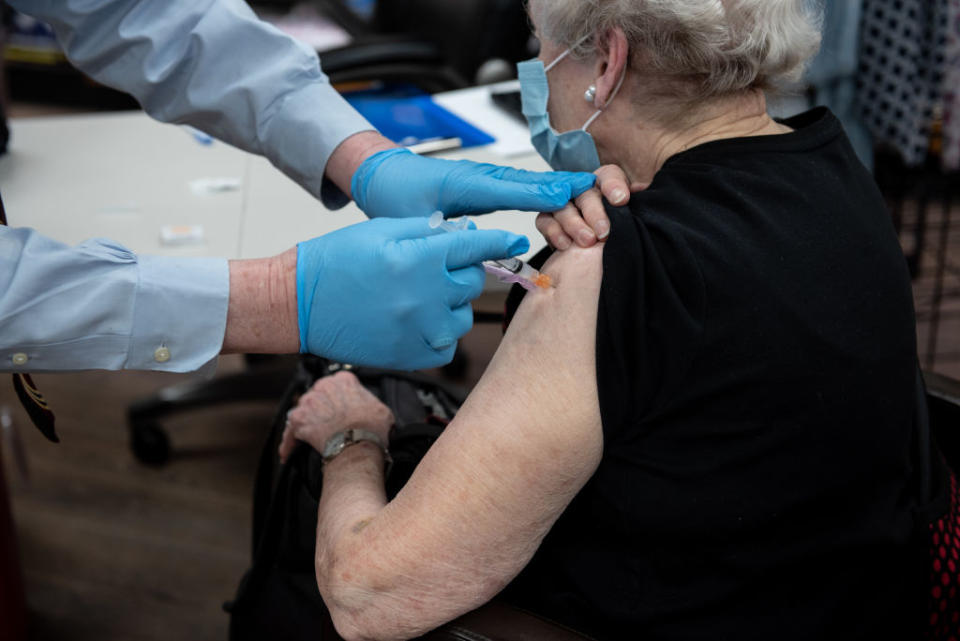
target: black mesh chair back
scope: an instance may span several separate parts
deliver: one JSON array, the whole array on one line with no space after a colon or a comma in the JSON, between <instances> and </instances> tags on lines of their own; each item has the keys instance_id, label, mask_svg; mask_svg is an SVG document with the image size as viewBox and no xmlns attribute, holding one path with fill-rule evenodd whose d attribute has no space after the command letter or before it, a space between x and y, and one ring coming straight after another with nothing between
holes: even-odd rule
<instances>
[{"instance_id":1,"label":"black mesh chair back","mask_svg":"<svg viewBox=\"0 0 960 641\"><path fill-rule=\"evenodd\" d=\"M514 64L528 56L527 45L531 36L523 0L379 0L374 19L375 28L382 33L411 35L437 45L447 64L467 80L472 80L482 64L491 59L503 59Z\"/></svg>"}]
</instances>

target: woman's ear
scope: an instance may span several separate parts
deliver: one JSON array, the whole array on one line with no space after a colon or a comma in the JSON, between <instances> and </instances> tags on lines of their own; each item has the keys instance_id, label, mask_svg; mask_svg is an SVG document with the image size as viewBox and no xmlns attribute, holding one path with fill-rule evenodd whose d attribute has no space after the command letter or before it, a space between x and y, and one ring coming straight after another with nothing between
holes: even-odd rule
<instances>
[{"instance_id":1,"label":"woman's ear","mask_svg":"<svg viewBox=\"0 0 960 641\"><path fill-rule=\"evenodd\" d=\"M594 105L601 110L606 107L625 74L629 59L629 45L623 30L619 27L610 28L604 35L603 42L598 58L596 73L597 78L595 85L597 90Z\"/></svg>"}]
</instances>

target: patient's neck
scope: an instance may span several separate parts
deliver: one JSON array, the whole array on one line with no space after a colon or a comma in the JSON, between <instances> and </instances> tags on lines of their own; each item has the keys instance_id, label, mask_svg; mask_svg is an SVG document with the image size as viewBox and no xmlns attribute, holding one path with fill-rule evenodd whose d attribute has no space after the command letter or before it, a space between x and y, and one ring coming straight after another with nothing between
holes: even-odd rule
<instances>
[{"instance_id":1,"label":"patient's neck","mask_svg":"<svg viewBox=\"0 0 960 641\"><path fill-rule=\"evenodd\" d=\"M761 91L753 91L748 94L722 100L701 111L698 117L673 125L660 125L652 118L638 112L633 119L619 119L619 125L612 119L605 124L609 129L607 137L598 131L597 139L600 152L605 164L615 164L623 168L634 185L648 186L670 157L697 146L712 141L733 138L784 134L792 131L789 127L777 123L767 114L765 97ZM603 145L604 139L612 141L610 145ZM631 123L626 128L624 122Z\"/></svg>"}]
</instances>

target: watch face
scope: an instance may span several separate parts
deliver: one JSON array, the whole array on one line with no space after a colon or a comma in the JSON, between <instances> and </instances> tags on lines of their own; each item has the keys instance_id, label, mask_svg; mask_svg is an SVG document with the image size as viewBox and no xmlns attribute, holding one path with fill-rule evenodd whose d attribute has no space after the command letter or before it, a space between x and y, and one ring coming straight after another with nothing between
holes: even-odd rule
<instances>
[{"instance_id":1,"label":"watch face","mask_svg":"<svg viewBox=\"0 0 960 641\"><path fill-rule=\"evenodd\" d=\"M322 457L325 463L328 462L340 454L348 447L357 443L364 442L368 442L375 443L384 453L385 458L389 458L389 453L386 449L381 438L377 434L360 429L349 429L331 437L324 446Z\"/></svg>"},{"instance_id":2,"label":"watch face","mask_svg":"<svg viewBox=\"0 0 960 641\"><path fill-rule=\"evenodd\" d=\"M346 445L347 441L347 432L342 432L333 436L325 445L323 453L323 458L326 460L336 456L342 452Z\"/></svg>"}]
</instances>

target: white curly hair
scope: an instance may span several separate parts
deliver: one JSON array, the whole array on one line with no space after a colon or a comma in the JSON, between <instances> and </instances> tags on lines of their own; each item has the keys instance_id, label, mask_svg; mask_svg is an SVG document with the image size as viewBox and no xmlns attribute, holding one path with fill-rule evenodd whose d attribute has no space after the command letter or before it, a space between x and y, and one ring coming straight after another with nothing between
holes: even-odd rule
<instances>
[{"instance_id":1,"label":"white curly hair","mask_svg":"<svg viewBox=\"0 0 960 641\"><path fill-rule=\"evenodd\" d=\"M801 78L806 66L820 48L822 23L822 0L528 0L529 9L542 37L564 47L576 46L573 55L581 59L592 57L604 44L604 35L616 26L623 30L631 48L631 66L669 81L682 99L704 99L732 94L750 89L777 91L793 84Z\"/></svg>"}]
</instances>

